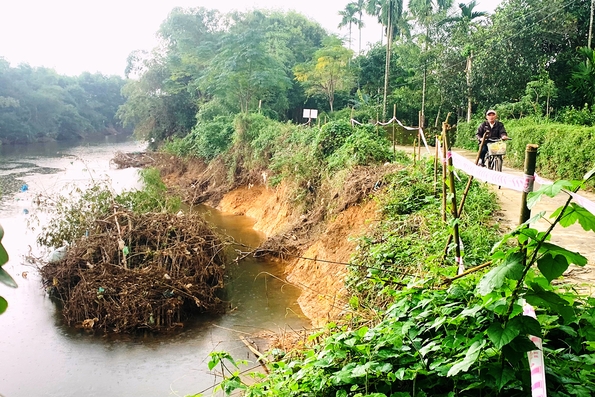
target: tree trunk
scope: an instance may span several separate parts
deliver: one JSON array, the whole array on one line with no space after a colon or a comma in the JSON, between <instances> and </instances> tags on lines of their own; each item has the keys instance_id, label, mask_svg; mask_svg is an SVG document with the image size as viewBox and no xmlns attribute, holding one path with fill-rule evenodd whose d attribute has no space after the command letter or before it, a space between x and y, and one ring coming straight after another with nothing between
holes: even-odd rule
<instances>
[{"instance_id":1,"label":"tree trunk","mask_svg":"<svg viewBox=\"0 0 595 397\"><path fill-rule=\"evenodd\" d=\"M466 74L467 92L467 123L470 123L471 119L472 109L471 80L472 57L472 53L470 53L467 58Z\"/></svg>"},{"instance_id":2,"label":"tree trunk","mask_svg":"<svg viewBox=\"0 0 595 397\"><path fill-rule=\"evenodd\" d=\"M383 121L386 121L386 116L387 96L389 75L390 63L391 48L392 40L392 11L391 7L393 2L389 0L388 7L389 11L388 15L387 32L386 60L385 67L385 79L384 83L383 106Z\"/></svg>"}]
</instances>

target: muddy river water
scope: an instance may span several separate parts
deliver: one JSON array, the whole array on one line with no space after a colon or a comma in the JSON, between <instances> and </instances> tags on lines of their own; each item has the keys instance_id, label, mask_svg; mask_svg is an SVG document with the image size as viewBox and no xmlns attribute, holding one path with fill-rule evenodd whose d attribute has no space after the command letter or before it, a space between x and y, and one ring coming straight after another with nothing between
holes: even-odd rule
<instances>
[{"instance_id":1,"label":"muddy river water","mask_svg":"<svg viewBox=\"0 0 595 397\"><path fill-rule=\"evenodd\" d=\"M300 329L308 325L295 301L300 291L265 273L281 275L282 270L279 264L248 259L230 267L233 277L227 284L226 297L232 310L226 315L197 317L174 335L96 335L64 325L57 305L49 299L42 287L36 268L24 261L25 254L40 252L35 244L36 232L27 225L39 212L31 202L37 193L50 194L68 191L73 185L84 186L95 180L109 178L115 191L139 187L136 169L117 170L109 167L109 161L116 151L136 151L145 149L143 144L116 137L107 137L97 142L87 142L68 145L53 143L23 146L0 146L0 180L2 184L2 198L0 202L0 222L6 231L3 241L11 259L4 267L15 279L20 287L13 289L0 284L0 295L9 300L8 310L0 316L0 397L73 397L90 396L115 397L119 396L136 397L186 396L201 392L210 395L218 379L208 370L209 352L225 350L238 359L255 360L240 340L240 335L249 335L265 331ZM204 207L194 209L202 212L215 227L249 246L257 246L264 237L251 228L255 220L245 217L226 214Z\"/></svg>"}]
</instances>

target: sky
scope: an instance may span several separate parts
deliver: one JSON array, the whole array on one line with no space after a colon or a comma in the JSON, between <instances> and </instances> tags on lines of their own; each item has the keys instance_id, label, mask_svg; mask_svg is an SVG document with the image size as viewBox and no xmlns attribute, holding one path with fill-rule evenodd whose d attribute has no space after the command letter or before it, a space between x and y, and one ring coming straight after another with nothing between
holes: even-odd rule
<instances>
[{"instance_id":1,"label":"sky","mask_svg":"<svg viewBox=\"0 0 595 397\"><path fill-rule=\"evenodd\" d=\"M200 0L99 0L92 1L76 0L0 0L0 54L15 67L24 62L34 67L42 66L55 69L59 74L74 76L87 72L123 76L128 55L135 50L150 50L158 44L156 32L174 7L202 7L219 10L224 13L234 10L244 11L254 9L283 10L294 10L318 22L328 31L347 38L348 28L337 29L342 18L337 14L351 0L298 0L293 2L285 0L220 0L216 1ZM366 26L362 31L362 49L366 48L367 44L380 41L381 28L371 16L363 20ZM475 10L493 12L500 0L479 0ZM357 28L352 31L353 40L351 48L358 51Z\"/></svg>"}]
</instances>

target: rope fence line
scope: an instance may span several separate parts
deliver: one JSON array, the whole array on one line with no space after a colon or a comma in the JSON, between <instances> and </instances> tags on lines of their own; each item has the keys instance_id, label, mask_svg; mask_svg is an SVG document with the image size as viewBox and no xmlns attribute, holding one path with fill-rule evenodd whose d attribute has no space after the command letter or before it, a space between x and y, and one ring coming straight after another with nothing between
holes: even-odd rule
<instances>
[{"instance_id":1,"label":"rope fence line","mask_svg":"<svg viewBox=\"0 0 595 397\"><path fill-rule=\"evenodd\" d=\"M423 141L425 147L428 153L431 154L424 132L422 127L414 127L405 125L399 120L395 116L388 121L383 123L378 120L374 123L365 123L367 124L371 124L374 126L386 126L395 123L399 125L402 128L409 131L418 131L419 135ZM364 125L364 124L352 118L350 120L352 126L356 125Z\"/></svg>"}]
</instances>

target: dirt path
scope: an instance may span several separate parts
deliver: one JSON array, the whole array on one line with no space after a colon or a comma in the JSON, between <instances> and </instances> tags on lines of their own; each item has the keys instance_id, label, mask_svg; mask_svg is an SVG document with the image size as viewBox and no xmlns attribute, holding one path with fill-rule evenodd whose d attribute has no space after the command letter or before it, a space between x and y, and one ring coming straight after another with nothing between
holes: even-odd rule
<instances>
[{"instance_id":1,"label":"dirt path","mask_svg":"<svg viewBox=\"0 0 595 397\"><path fill-rule=\"evenodd\" d=\"M553 231L551 242L573 251L578 252L588 259L588 264L584 267L572 266L565 275L565 279L570 282L576 287L592 295L595 293L595 233L591 231L587 232L580 225L576 224L567 228L558 225ZM513 190L490 185L497 196L502 210L498 215L499 220L506 230L511 230L519 224L521 209L521 193ZM550 215L558 208L564 204L568 197L566 194L560 194L554 198L544 196L540 201L531 211L532 216L545 210L545 217L549 219ZM473 161L475 160L476 153L467 150L455 149L456 152ZM506 162L502 172L522 177L523 171L507 167ZM550 226L548 222L542 219L533 226L543 232ZM595 194L581 190L580 195L595 202ZM535 184L535 189L539 189L539 184Z\"/></svg>"},{"instance_id":2,"label":"dirt path","mask_svg":"<svg viewBox=\"0 0 595 397\"><path fill-rule=\"evenodd\" d=\"M595 232L583 230L580 225L576 224L566 229L558 225L553 231L551 242L567 249L580 253L588 259L588 265L581 267L572 265L565 274L564 281L571 283L574 287L591 295L595 295ZM502 225L504 230L512 230L519 224L521 209L521 193L514 190L489 185L498 197L501 210L497 215L497 219ZM568 197L566 194L559 194L556 198L551 198L544 196L531 212L532 216L544 211L547 219L558 208L564 204ZM476 152L463 149L453 149L454 151L472 161L476 159ZM506 167L506 159L503 168L503 172L518 176L523 176L522 170ZM544 232L550 225L543 219L532 226ZM595 194L581 190L579 194L595 203ZM412 153L413 148L406 146L398 146L397 149ZM533 189L537 189L541 186L536 183ZM422 149L422 155L427 155L427 151Z\"/></svg>"}]
</instances>

